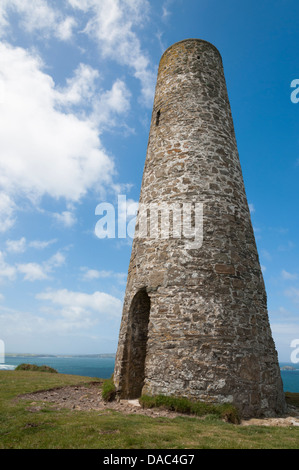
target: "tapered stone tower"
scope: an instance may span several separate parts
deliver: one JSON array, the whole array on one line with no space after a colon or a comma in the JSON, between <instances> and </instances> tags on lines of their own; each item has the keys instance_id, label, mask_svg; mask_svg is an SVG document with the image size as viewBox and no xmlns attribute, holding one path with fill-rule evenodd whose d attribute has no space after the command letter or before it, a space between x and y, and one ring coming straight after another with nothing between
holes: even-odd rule
<instances>
[{"instance_id":1,"label":"tapered stone tower","mask_svg":"<svg viewBox=\"0 0 299 470\"><path fill-rule=\"evenodd\" d=\"M188 39L177 43L166 50L160 61L146 158L140 197L140 206L129 268L114 374L114 379L119 398L137 398L143 393L182 396L206 401L235 403L244 417L276 415L286 411L277 355L268 319L266 294L245 192L221 57L217 49L203 40ZM155 233L156 225L165 223L165 212L156 217L148 209L152 203L169 207L174 204L181 210L169 212L169 236ZM148 216L148 236L140 235L142 213ZM196 216L203 226L188 232L186 209L192 204L189 228L196 228ZM196 243L190 243L192 232Z\"/></svg>"}]
</instances>

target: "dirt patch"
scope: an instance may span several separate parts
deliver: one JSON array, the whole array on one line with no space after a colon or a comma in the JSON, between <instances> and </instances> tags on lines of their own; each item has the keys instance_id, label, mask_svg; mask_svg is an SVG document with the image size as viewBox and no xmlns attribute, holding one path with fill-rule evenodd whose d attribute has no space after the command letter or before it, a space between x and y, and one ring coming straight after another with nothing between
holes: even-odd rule
<instances>
[{"instance_id":1,"label":"dirt patch","mask_svg":"<svg viewBox=\"0 0 299 470\"><path fill-rule=\"evenodd\" d=\"M140 414L152 417L162 417L173 418L184 415L166 410L154 409L142 409L138 400L124 400L109 402L105 402L102 398L101 385L96 382L88 385L69 386L36 392L19 396L18 399L22 399L31 400L30 405L26 410L30 412L40 412L42 408L48 404L53 404L55 409L61 409L65 408L77 411L107 411L112 410L128 414Z\"/></svg>"},{"instance_id":2,"label":"dirt patch","mask_svg":"<svg viewBox=\"0 0 299 470\"><path fill-rule=\"evenodd\" d=\"M76 411L97 411L107 413L112 410L126 414L139 414L156 418L160 417L173 418L187 415L160 409L143 409L140 405L138 400L123 400L110 402L106 402L102 399L101 382L93 382L88 385L69 386L36 392L19 396L18 399L22 399L31 400L30 405L27 410L33 413L41 411L46 405L51 404L58 410L64 408ZM241 426L255 425L270 426L299 426L299 409L293 406L288 406L289 412L287 416L276 418L270 418L243 420Z\"/></svg>"},{"instance_id":3,"label":"dirt patch","mask_svg":"<svg viewBox=\"0 0 299 470\"><path fill-rule=\"evenodd\" d=\"M291 426L299 426L299 414L298 410L294 411L295 410L289 410L291 415L286 416L277 418L273 418L253 419L245 420L241 422L241 425L246 426L252 425L265 426L280 426L284 427Z\"/></svg>"}]
</instances>

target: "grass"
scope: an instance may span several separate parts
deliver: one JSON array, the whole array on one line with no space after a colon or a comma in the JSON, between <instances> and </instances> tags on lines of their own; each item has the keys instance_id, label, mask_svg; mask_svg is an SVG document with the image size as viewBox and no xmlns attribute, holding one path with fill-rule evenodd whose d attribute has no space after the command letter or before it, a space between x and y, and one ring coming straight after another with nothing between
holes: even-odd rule
<instances>
[{"instance_id":1,"label":"grass","mask_svg":"<svg viewBox=\"0 0 299 470\"><path fill-rule=\"evenodd\" d=\"M216 404L200 402L194 402L186 398L167 396L162 395L152 396L143 395L139 400L140 403L143 408L150 408L159 407L171 411L199 416L212 415L231 423L238 424L240 423L240 419L239 414L236 408L230 404Z\"/></svg>"},{"instance_id":2,"label":"grass","mask_svg":"<svg viewBox=\"0 0 299 470\"><path fill-rule=\"evenodd\" d=\"M298 407L299 409L299 393L295 393L287 392L285 394L287 404Z\"/></svg>"},{"instance_id":3,"label":"grass","mask_svg":"<svg viewBox=\"0 0 299 470\"><path fill-rule=\"evenodd\" d=\"M43 372L54 373L58 373L57 370L46 365L44 365L38 366L34 364L30 364L22 363L15 368L16 371L30 371Z\"/></svg>"},{"instance_id":4,"label":"grass","mask_svg":"<svg viewBox=\"0 0 299 470\"><path fill-rule=\"evenodd\" d=\"M42 390L97 381L97 379L77 376L26 371L0 371L0 448L5 449L164 449L256 449L299 448L299 427L285 427L241 426L225 422L213 413L201 418L186 416L173 419L161 417L153 418L135 414L127 415L110 410L108 402L104 410L97 411L57 410L53 404L46 404L40 407L36 406L37 411L32 412L32 400L18 400L17 397L21 394ZM104 382L98 379L100 388Z\"/></svg>"},{"instance_id":5,"label":"grass","mask_svg":"<svg viewBox=\"0 0 299 470\"><path fill-rule=\"evenodd\" d=\"M104 380L102 386L102 398L106 401L108 402L114 400L116 396L116 389L113 380L113 376L112 374L111 378L107 379Z\"/></svg>"}]
</instances>

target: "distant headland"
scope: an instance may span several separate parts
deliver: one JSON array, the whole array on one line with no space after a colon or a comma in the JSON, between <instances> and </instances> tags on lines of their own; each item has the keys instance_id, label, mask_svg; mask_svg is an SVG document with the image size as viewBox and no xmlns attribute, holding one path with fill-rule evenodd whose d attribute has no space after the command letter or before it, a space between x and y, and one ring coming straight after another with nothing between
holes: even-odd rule
<instances>
[{"instance_id":1,"label":"distant headland","mask_svg":"<svg viewBox=\"0 0 299 470\"><path fill-rule=\"evenodd\" d=\"M84 357L89 358L87 357L94 358L113 358L115 357L115 353L98 354L45 354L47 353L41 354L21 353L6 353L5 356L8 357L31 357L35 358L56 357L65 357L63 358L72 357Z\"/></svg>"}]
</instances>

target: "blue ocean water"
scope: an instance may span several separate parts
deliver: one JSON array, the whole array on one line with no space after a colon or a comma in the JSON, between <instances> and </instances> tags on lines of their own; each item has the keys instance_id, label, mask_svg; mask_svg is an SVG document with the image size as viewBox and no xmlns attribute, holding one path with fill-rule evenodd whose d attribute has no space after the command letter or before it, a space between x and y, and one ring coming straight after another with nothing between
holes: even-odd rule
<instances>
[{"instance_id":1,"label":"blue ocean water","mask_svg":"<svg viewBox=\"0 0 299 470\"><path fill-rule=\"evenodd\" d=\"M298 364L290 363L280 363L280 367L289 366L295 369L293 370L281 370L281 379L282 377L284 391L294 392L299 393L299 362Z\"/></svg>"},{"instance_id":2,"label":"blue ocean water","mask_svg":"<svg viewBox=\"0 0 299 470\"><path fill-rule=\"evenodd\" d=\"M56 369L59 373L91 377L104 378L109 378L112 374L114 369L115 357L103 357L73 356L69 357L57 356L39 357L17 356L7 356L4 364L0 364L0 370L13 370L18 365L23 363L39 365L46 365Z\"/></svg>"},{"instance_id":3,"label":"blue ocean water","mask_svg":"<svg viewBox=\"0 0 299 470\"><path fill-rule=\"evenodd\" d=\"M12 356L6 357L5 364L0 364L0 370L12 370L18 365L22 363L27 363L39 365L47 365L56 369L59 373L100 378L109 378L112 374L114 369L115 357L100 357L78 356L64 357L63 356L51 357L53 356L45 357ZM287 363L280 363L280 367L289 366L294 368L294 370L281 370L281 376L282 378L284 391L295 392L299 393L299 364Z\"/></svg>"}]
</instances>

